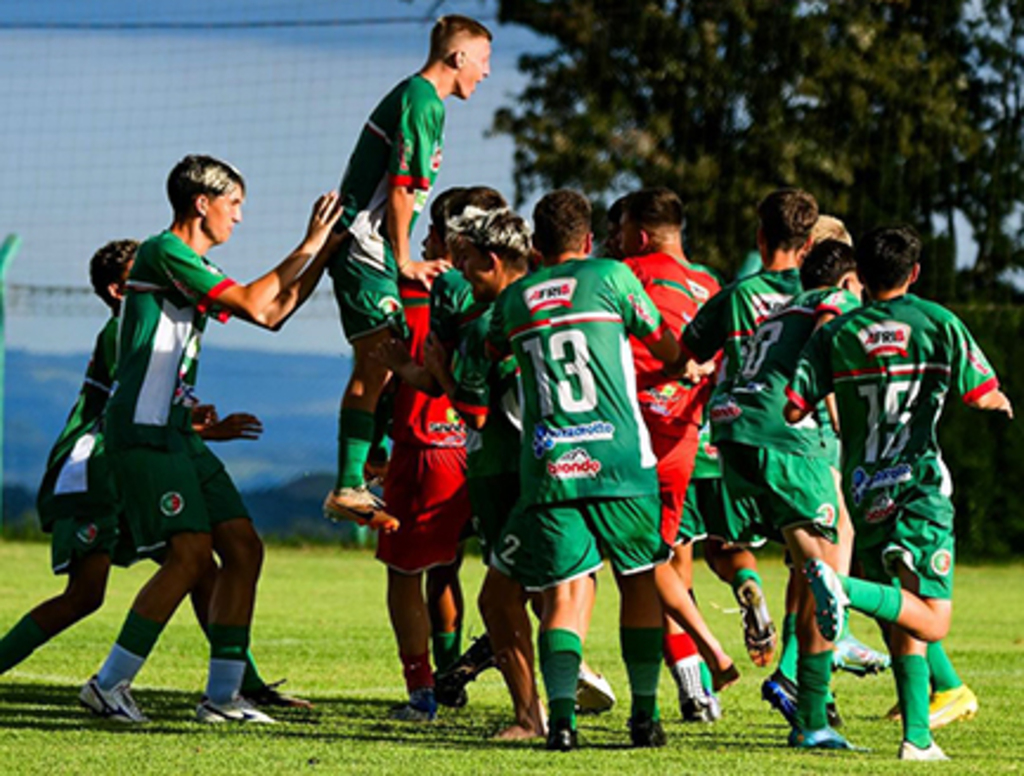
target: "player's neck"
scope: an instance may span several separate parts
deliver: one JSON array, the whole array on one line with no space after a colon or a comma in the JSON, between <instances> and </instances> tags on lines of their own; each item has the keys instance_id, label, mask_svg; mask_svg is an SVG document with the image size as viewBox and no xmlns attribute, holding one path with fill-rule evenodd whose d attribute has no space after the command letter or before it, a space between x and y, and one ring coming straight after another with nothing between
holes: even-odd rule
<instances>
[{"instance_id":1,"label":"player's neck","mask_svg":"<svg viewBox=\"0 0 1024 776\"><path fill-rule=\"evenodd\" d=\"M199 218L180 222L174 222L168 230L180 239L200 256L204 256L215 244L203 230Z\"/></svg>"},{"instance_id":2,"label":"player's neck","mask_svg":"<svg viewBox=\"0 0 1024 776\"><path fill-rule=\"evenodd\" d=\"M577 251L570 251L552 256L544 256L542 262L543 266L549 267L567 263L571 261L586 259L588 256Z\"/></svg>"},{"instance_id":3,"label":"player's neck","mask_svg":"<svg viewBox=\"0 0 1024 776\"><path fill-rule=\"evenodd\" d=\"M800 266L802 255L799 250L787 251L776 250L768 257L763 259L763 267L765 271L778 272L794 269L798 269Z\"/></svg>"},{"instance_id":4,"label":"player's neck","mask_svg":"<svg viewBox=\"0 0 1024 776\"><path fill-rule=\"evenodd\" d=\"M419 72L420 76L433 85L440 99L444 100L454 92L455 84L455 76L447 65L443 61L427 63Z\"/></svg>"},{"instance_id":5,"label":"player's neck","mask_svg":"<svg viewBox=\"0 0 1024 776\"><path fill-rule=\"evenodd\" d=\"M871 291L869 294L872 301L877 302L885 302L894 300L904 296L908 293L909 285L904 285L897 288L879 291Z\"/></svg>"},{"instance_id":6,"label":"player's neck","mask_svg":"<svg viewBox=\"0 0 1024 776\"><path fill-rule=\"evenodd\" d=\"M667 255L683 263L688 263L680 241L668 242L662 242L652 243L650 247L650 253L659 253Z\"/></svg>"}]
</instances>

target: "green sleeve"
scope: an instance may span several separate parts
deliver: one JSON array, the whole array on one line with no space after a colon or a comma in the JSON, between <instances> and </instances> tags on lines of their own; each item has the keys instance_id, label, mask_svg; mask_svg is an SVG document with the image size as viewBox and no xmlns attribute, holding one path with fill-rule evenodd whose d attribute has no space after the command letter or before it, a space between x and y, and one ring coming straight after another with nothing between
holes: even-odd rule
<instances>
[{"instance_id":1,"label":"green sleeve","mask_svg":"<svg viewBox=\"0 0 1024 776\"><path fill-rule=\"evenodd\" d=\"M485 347L488 357L494 360L500 360L511 354L511 345L505 327L506 309L510 296L509 291L518 284L514 284L504 290L495 301L492 308L490 324L486 336Z\"/></svg>"},{"instance_id":2,"label":"green sleeve","mask_svg":"<svg viewBox=\"0 0 1024 776\"><path fill-rule=\"evenodd\" d=\"M714 296L702 306L695 317L685 328L680 341L699 363L708 361L724 347L727 338L729 302L730 294L726 289Z\"/></svg>"},{"instance_id":3,"label":"green sleeve","mask_svg":"<svg viewBox=\"0 0 1024 776\"><path fill-rule=\"evenodd\" d=\"M413 83L403 101L396 137L393 139L388 171L391 184L429 191L440 166L440 160L444 121L444 105L433 95L424 94L425 89L433 89L428 85L424 86Z\"/></svg>"},{"instance_id":4,"label":"green sleeve","mask_svg":"<svg viewBox=\"0 0 1024 776\"><path fill-rule=\"evenodd\" d=\"M236 284L232 279L227 278L221 270L179 241L161 241L160 249L151 254L151 269L163 283L170 283L181 293L194 303L200 312L207 312L216 307L215 300L222 292ZM143 257L141 252L138 261Z\"/></svg>"},{"instance_id":5,"label":"green sleeve","mask_svg":"<svg viewBox=\"0 0 1024 776\"><path fill-rule=\"evenodd\" d=\"M814 333L800 354L794 375L786 391L787 398L803 410L812 408L833 391L831 360L831 326L826 326Z\"/></svg>"},{"instance_id":6,"label":"green sleeve","mask_svg":"<svg viewBox=\"0 0 1024 776\"><path fill-rule=\"evenodd\" d=\"M948 326L951 352L952 382L956 390L965 402L970 402L997 388L999 384L995 371L967 328L960 320L950 313L950 320Z\"/></svg>"}]
</instances>

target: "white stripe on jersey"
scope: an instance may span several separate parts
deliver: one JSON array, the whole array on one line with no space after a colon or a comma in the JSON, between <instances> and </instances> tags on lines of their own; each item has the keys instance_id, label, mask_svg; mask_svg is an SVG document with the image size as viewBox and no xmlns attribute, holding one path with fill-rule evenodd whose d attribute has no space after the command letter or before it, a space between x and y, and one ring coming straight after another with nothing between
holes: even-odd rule
<instances>
[{"instance_id":1,"label":"white stripe on jersey","mask_svg":"<svg viewBox=\"0 0 1024 776\"><path fill-rule=\"evenodd\" d=\"M382 128L377 125L371 120L367 120L366 124L366 128L370 130L370 132L385 142L388 146L392 146L392 142Z\"/></svg>"},{"instance_id":2,"label":"white stripe on jersey","mask_svg":"<svg viewBox=\"0 0 1024 776\"><path fill-rule=\"evenodd\" d=\"M623 378L627 393L627 399L631 407L638 432L638 438L641 466L646 469L655 467L657 463L657 458L653 452L648 429L642 416L637 397L636 378L636 370L633 358L632 348L627 338L620 333L619 337L620 341L619 348Z\"/></svg>"},{"instance_id":3,"label":"white stripe on jersey","mask_svg":"<svg viewBox=\"0 0 1024 776\"><path fill-rule=\"evenodd\" d=\"M168 420L172 400L179 381L179 370L183 353L192 330L194 307L179 308L166 299L162 305L160 319L153 337L152 349L145 376L137 397L133 422L140 425L165 426Z\"/></svg>"},{"instance_id":4,"label":"white stripe on jersey","mask_svg":"<svg viewBox=\"0 0 1024 776\"><path fill-rule=\"evenodd\" d=\"M81 493L88 492L88 461L95 446L96 435L92 433L86 433L78 439L62 467L54 488L54 495Z\"/></svg>"},{"instance_id":5,"label":"white stripe on jersey","mask_svg":"<svg viewBox=\"0 0 1024 776\"><path fill-rule=\"evenodd\" d=\"M349 246L347 254L348 259L362 263L380 272L386 272L385 243L384 235L386 230L385 220L388 191L387 175L381 178L370 200L365 207L357 213L348 229L353 239L353 244Z\"/></svg>"}]
</instances>

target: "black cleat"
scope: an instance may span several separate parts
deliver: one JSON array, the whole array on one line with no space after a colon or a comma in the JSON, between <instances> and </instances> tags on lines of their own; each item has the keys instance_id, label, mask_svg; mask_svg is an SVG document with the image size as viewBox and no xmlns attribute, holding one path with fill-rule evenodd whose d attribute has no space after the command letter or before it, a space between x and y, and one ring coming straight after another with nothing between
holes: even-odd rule
<instances>
[{"instance_id":1,"label":"black cleat","mask_svg":"<svg viewBox=\"0 0 1024 776\"><path fill-rule=\"evenodd\" d=\"M466 705L468 699L464 688L486 669L496 666L496 660L488 636L485 634L473 641L468 649L449 667L434 674L434 694L438 703L447 707L460 708Z\"/></svg>"},{"instance_id":2,"label":"black cleat","mask_svg":"<svg viewBox=\"0 0 1024 776\"><path fill-rule=\"evenodd\" d=\"M651 719L647 714L643 713L629 720L630 735L633 748L656 748L665 746L667 742L666 735L660 721Z\"/></svg>"},{"instance_id":3,"label":"black cleat","mask_svg":"<svg viewBox=\"0 0 1024 776\"><path fill-rule=\"evenodd\" d=\"M281 680L263 685L258 689L250 691L240 691L240 696L255 707L278 707L312 709L315 705L308 700L284 694L277 689L286 681Z\"/></svg>"},{"instance_id":4,"label":"black cleat","mask_svg":"<svg viewBox=\"0 0 1024 776\"><path fill-rule=\"evenodd\" d=\"M550 751L568 752L578 747L578 743L577 731L572 726L572 721L566 717L562 719L554 720L549 723L549 729L546 741L545 748Z\"/></svg>"},{"instance_id":5,"label":"black cleat","mask_svg":"<svg viewBox=\"0 0 1024 776\"><path fill-rule=\"evenodd\" d=\"M828 725L832 728L839 728L843 726L843 720L839 712L835 700L827 703L826 709Z\"/></svg>"}]
</instances>

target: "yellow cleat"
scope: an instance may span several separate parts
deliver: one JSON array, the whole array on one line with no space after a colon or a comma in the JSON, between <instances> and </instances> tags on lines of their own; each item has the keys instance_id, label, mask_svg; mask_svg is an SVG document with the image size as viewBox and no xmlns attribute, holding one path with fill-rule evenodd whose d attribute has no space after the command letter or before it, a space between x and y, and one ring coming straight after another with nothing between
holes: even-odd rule
<instances>
[{"instance_id":1,"label":"yellow cleat","mask_svg":"<svg viewBox=\"0 0 1024 776\"><path fill-rule=\"evenodd\" d=\"M936 729L956 721L973 719L976 715L979 707L977 698L967 685L963 683L960 687L931 695L929 707L930 729Z\"/></svg>"}]
</instances>

